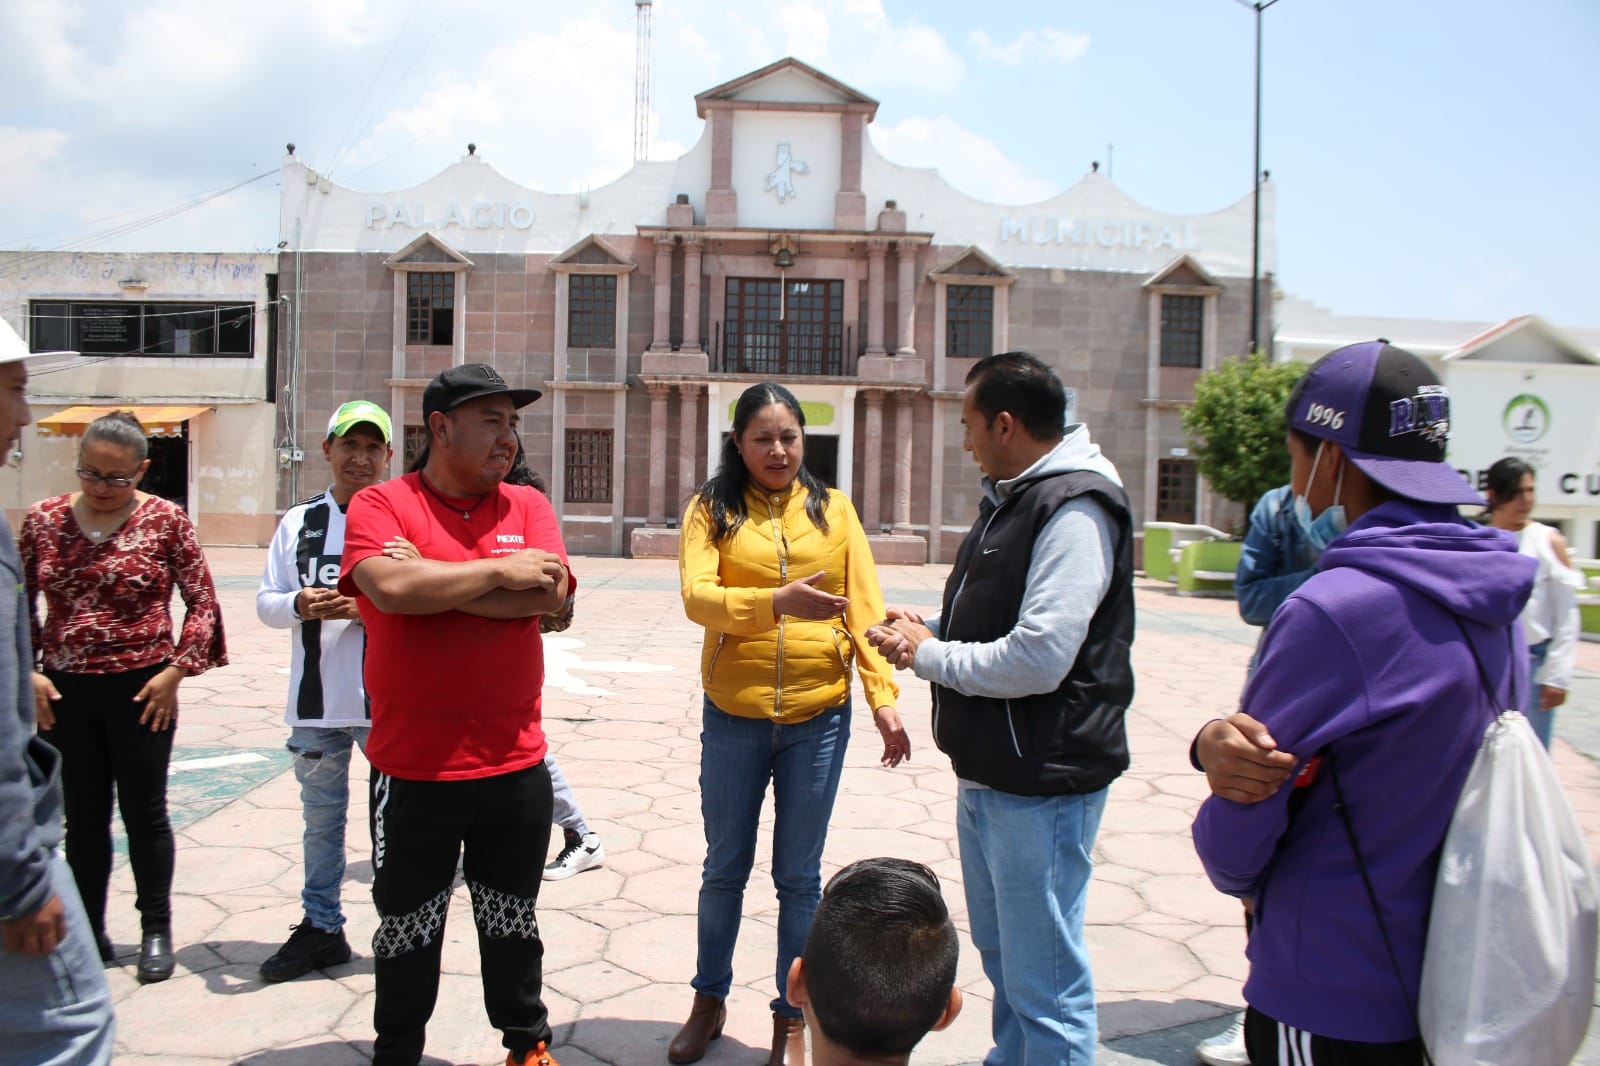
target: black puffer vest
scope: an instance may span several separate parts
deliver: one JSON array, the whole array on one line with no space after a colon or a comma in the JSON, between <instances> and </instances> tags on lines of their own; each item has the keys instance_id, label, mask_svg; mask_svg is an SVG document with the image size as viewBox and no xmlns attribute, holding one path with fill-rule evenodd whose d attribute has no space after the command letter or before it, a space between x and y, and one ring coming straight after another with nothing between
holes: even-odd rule
<instances>
[{"instance_id":1,"label":"black puffer vest","mask_svg":"<svg viewBox=\"0 0 1600 1066\"><path fill-rule=\"evenodd\" d=\"M1092 618L1072 668L1055 691L1010 700L969 696L934 684L934 738L961 778L1019 795L1084 794L1104 788L1130 765L1124 720L1134 689L1130 652L1134 630L1132 517L1126 493L1107 478L1089 471L1069 471L1018 484L997 506L985 498L976 523L963 542L944 593L941 636L949 641L993 642L1011 631L1019 620L1033 544L1043 526L1065 502L1088 495L1107 511L1115 531L1111 584Z\"/></svg>"}]
</instances>

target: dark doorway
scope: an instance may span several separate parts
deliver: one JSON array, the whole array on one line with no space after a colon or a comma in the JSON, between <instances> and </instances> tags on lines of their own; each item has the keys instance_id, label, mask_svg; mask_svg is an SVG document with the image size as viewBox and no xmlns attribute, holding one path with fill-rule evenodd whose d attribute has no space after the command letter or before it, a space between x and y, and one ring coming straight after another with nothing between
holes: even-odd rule
<instances>
[{"instance_id":1,"label":"dark doorway","mask_svg":"<svg viewBox=\"0 0 1600 1066\"><path fill-rule=\"evenodd\" d=\"M149 439L149 454L150 466L140 488L149 493L169 500L188 511L189 453L186 423L183 437L153 437Z\"/></svg>"},{"instance_id":2,"label":"dark doorway","mask_svg":"<svg viewBox=\"0 0 1600 1066\"><path fill-rule=\"evenodd\" d=\"M837 487L838 443L838 436L807 435L805 442L804 465L813 475L829 487Z\"/></svg>"}]
</instances>

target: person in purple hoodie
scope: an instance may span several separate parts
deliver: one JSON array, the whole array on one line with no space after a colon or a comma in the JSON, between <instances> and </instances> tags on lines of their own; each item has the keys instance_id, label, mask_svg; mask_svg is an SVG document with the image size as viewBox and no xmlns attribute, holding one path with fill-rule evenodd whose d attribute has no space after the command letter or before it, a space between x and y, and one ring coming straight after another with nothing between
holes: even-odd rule
<instances>
[{"instance_id":1,"label":"person in purple hoodie","mask_svg":"<svg viewBox=\"0 0 1600 1066\"><path fill-rule=\"evenodd\" d=\"M1528 683L1521 630L1514 624L1531 589L1535 568L1508 536L1464 521L1456 508L1480 499L1444 460L1449 428L1449 394L1422 360L1381 340L1338 349L1314 363L1291 394L1287 412L1295 506L1349 525L1321 554L1317 572L1287 599L1272 620L1238 714L1203 727L1192 753L1213 787L1192 826L1196 850L1217 889L1252 901L1256 923L1248 944L1246 1043L1254 1066L1421 1063L1415 1008L1434 881L1443 839L1472 760L1494 715L1515 702ZM1336 807L1341 792L1350 832Z\"/></svg>"}]
</instances>

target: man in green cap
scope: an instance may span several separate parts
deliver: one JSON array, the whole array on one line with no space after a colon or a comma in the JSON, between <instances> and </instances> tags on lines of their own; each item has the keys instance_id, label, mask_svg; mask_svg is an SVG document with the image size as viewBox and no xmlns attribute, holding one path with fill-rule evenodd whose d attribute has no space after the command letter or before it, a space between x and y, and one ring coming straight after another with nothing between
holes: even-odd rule
<instances>
[{"instance_id":1,"label":"man in green cap","mask_svg":"<svg viewBox=\"0 0 1600 1066\"><path fill-rule=\"evenodd\" d=\"M344 403L332 414L322 448L334 481L322 494L292 506L284 515L274 536L257 596L257 614L266 625L293 631L290 680L285 718L292 731L287 746L300 784L304 819L304 917L278 951L262 963L259 976L266 982L290 981L315 969L347 963L351 956L341 903L349 790L348 775L353 748L365 749L371 720L361 672L366 640L354 600L336 591L345 536L345 512L356 491L380 481L392 455L392 421L381 407L364 399Z\"/></svg>"}]
</instances>

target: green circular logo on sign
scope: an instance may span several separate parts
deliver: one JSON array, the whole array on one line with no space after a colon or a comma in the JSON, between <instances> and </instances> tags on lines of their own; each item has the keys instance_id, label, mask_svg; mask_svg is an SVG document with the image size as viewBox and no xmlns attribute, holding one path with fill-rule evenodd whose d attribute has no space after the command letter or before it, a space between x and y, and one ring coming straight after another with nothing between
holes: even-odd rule
<instances>
[{"instance_id":1,"label":"green circular logo on sign","mask_svg":"<svg viewBox=\"0 0 1600 1066\"><path fill-rule=\"evenodd\" d=\"M1532 444L1541 439L1548 431L1551 417L1548 407L1539 396L1524 393L1513 397L1507 404L1502 417L1503 425L1508 438L1519 444Z\"/></svg>"}]
</instances>

